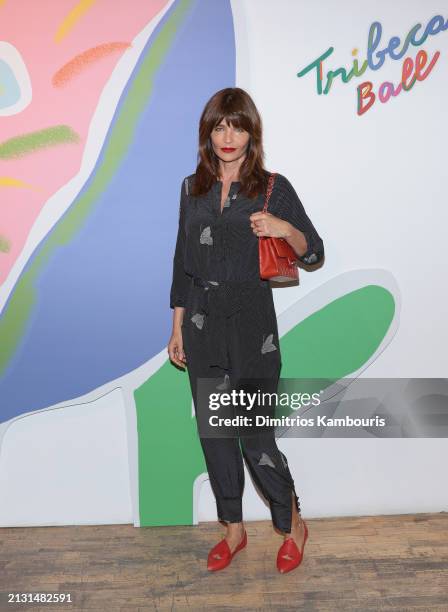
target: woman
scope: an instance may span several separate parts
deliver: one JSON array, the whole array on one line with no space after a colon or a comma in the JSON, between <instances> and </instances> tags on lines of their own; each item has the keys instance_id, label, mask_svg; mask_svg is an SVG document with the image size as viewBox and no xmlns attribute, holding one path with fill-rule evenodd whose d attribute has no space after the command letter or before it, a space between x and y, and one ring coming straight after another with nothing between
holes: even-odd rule
<instances>
[{"instance_id":1,"label":"woman","mask_svg":"<svg viewBox=\"0 0 448 612\"><path fill-rule=\"evenodd\" d=\"M170 304L173 309L173 329L168 348L169 357L176 366L187 368L197 418L200 407L197 396L198 379L218 379L217 390L236 388L241 379L269 379L277 385L281 362L276 316L270 284L259 276L258 238L262 236L284 237L304 263L318 263L324 256L323 242L308 217L291 183L277 172L267 212L262 212L269 173L263 168L262 122L251 96L239 88L226 88L213 95L204 108L199 125L199 161L195 174L184 178L181 188L179 224L174 260ZM274 526L284 534L284 541L277 554L277 567L281 573L287 572L300 565L308 529L300 514L300 505L285 455L278 450L273 432L255 435L223 438L200 437L212 489L216 498L218 519L226 524L227 534L208 554L208 570L221 570L230 563L234 555L246 545L247 537L242 518L242 497L244 485L244 467L239 445L253 479L269 503Z\"/></svg>"}]
</instances>

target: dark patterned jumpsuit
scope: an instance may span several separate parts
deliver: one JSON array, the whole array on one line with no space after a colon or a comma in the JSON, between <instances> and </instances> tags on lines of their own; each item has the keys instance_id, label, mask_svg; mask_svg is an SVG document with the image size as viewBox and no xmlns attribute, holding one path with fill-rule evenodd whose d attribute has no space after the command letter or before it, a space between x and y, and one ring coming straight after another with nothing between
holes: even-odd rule
<instances>
[{"instance_id":1,"label":"dark patterned jumpsuit","mask_svg":"<svg viewBox=\"0 0 448 612\"><path fill-rule=\"evenodd\" d=\"M182 334L189 378L195 410L198 418L197 381L201 378L215 379L236 389L239 379L264 378L271 380L270 391L276 390L281 367L281 359L276 316L271 285L259 277L258 237L252 231L249 216L263 208L264 194L252 200L238 193L240 182L232 182L226 202L221 213L222 181L216 181L206 195L194 198L189 192L195 175L191 175L183 180L181 188L178 235L175 250L170 301L170 307L185 307ZM298 513L300 505L285 455L278 449L273 431L249 436L216 438L200 437L212 489L216 499L218 520L234 523L242 521L242 499L244 484L243 454L254 482L269 503L274 526L286 533L291 532L293 492ZM306 263L317 263L324 255L323 242L307 215L293 187L287 178L277 172L267 211L289 222L305 234L308 250L300 259Z\"/></svg>"}]
</instances>

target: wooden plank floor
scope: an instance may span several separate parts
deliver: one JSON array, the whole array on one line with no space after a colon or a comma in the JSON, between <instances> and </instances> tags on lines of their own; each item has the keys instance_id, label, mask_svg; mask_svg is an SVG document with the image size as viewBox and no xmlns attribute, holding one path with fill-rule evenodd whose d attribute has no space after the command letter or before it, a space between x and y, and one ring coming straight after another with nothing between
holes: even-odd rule
<instances>
[{"instance_id":1,"label":"wooden plank floor","mask_svg":"<svg viewBox=\"0 0 448 612\"><path fill-rule=\"evenodd\" d=\"M307 520L309 535L302 565L290 574L282 575L276 571L275 560L282 538L274 532L270 521L247 522L248 546L235 557L231 565L221 572L209 573L206 569L207 552L225 533L220 523L202 523L198 526L135 528L131 525L18 528L1 528L0 584L2 595L0 610L97 610L103 612L121 611L210 610L289 610L322 611L353 610L448 611L448 512L433 514L401 515ZM73 604L7 604L6 593L70 592Z\"/></svg>"}]
</instances>

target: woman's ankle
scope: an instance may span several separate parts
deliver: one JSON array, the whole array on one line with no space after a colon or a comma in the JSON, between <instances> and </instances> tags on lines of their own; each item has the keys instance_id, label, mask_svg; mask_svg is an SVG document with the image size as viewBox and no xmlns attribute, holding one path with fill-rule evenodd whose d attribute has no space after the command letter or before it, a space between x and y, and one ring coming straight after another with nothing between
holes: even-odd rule
<instances>
[{"instance_id":1,"label":"woman's ankle","mask_svg":"<svg viewBox=\"0 0 448 612\"><path fill-rule=\"evenodd\" d=\"M300 515L295 516L297 517L292 517L291 531L289 532L284 532L285 538L292 537L295 531L299 532L303 530L304 528L304 524L303 520Z\"/></svg>"}]
</instances>

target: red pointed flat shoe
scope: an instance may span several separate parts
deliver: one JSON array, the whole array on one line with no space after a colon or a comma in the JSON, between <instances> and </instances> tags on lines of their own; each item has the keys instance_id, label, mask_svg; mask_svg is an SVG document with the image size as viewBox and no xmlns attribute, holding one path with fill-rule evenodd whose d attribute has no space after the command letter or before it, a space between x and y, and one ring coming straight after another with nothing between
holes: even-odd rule
<instances>
[{"instance_id":1,"label":"red pointed flat shoe","mask_svg":"<svg viewBox=\"0 0 448 612\"><path fill-rule=\"evenodd\" d=\"M305 544L308 537L308 530L305 521L303 521L304 527L304 540L300 551L293 538L286 539L278 551L277 560L277 568L280 573L286 573L298 567L302 561ZM284 557L286 554L290 559Z\"/></svg>"},{"instance_id":2,"label":"red pointed flat shoe","mask_svg":"<svg viewBox=\"0 0 448 612\"><path fill-rule=\"evenodd\" d=\"M247 534L245 529L242 540L232 553L225 538L223 539L211 549L208 555L207 569L210 571L217 571L223 569L230 564L235 554L244 548L247 544ZM217 558L213 555L219 555L221 558Z\"/></svg>"}]
</instances>

